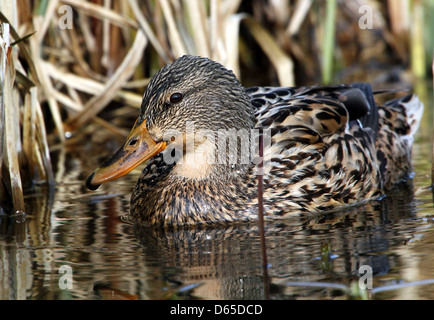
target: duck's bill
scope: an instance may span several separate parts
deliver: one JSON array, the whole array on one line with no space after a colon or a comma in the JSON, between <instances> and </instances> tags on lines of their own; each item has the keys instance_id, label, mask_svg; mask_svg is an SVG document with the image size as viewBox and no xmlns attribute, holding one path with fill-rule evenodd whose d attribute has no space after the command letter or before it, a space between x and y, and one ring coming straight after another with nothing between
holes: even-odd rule
<instances>
[{"instance_id":1,"label":"duck's bill","mask_svg":"<svg viewBox=\"0 0 434 320\"><path fill-rule=\"evenodd\" d=\"M156 143L151 137L146 127L146 120L139 124L134 126L124 144L116 153L97 168L86 180L86 185L90 190L95 190L103 183L116 179L125 175L145 161L151 158L162 151L166 148L166 142L164 141Z\"/></svg>"}]
</instances>

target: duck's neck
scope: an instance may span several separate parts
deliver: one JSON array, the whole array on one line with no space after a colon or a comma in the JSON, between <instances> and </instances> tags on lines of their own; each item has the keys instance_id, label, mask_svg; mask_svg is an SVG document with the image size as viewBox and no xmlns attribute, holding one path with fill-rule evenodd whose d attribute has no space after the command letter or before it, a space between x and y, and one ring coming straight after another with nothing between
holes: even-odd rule
<instances>
[{"instance_id":1,"label":"duck's neck","mask_svg":"<svg viewBox=\"0 0 434 320\"><path fill-rule=\"evenodd\" d=\"M249 211L248 205L254 195L249 193L248 185L255 182L250 182L249 165L233 165L211 164L200 162L195 163L172 164L164 167L158 165L153 168L157 171L155 174L147 172L153 167L151 162L144 171L143 176L133 193L131 201L131 218L146 223L161 225L180 225L213 222L221 222L248 219Z\"/></svg>"}]
</instances>

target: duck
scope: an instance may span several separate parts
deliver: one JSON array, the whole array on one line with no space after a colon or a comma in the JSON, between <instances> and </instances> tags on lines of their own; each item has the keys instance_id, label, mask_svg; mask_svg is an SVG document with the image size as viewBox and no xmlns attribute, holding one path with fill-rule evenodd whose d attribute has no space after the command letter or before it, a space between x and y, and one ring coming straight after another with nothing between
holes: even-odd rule
<instances>
[{"instance_id":1,"label":"duck","mask_svg":"<svg viewBox=\"0 0 434 320\"><path fill-rule=\"evenodd\" d=\"M166 227L173 226L239 222L258 220L258 178L263 184L262 203L265 219L280 219L296 215L319 214L380 197L397 183L410 178L412 168L411 159L412 144L422 116L423 106L417 95L410 93L378 105L373 97L382 92L374 92L368 83L339 84L324 86L319 85L298 87L254 87L244 88L233 72L220 63L205 57L185 55L166 65L152 77L144 92L139 115L124 143L119 150L95 169L86 180L86 187L95 191L101 184L122 177L142 163L146 163L131 196L130 209L125 220L140 224Z\"/></svg>"}]
</instances>

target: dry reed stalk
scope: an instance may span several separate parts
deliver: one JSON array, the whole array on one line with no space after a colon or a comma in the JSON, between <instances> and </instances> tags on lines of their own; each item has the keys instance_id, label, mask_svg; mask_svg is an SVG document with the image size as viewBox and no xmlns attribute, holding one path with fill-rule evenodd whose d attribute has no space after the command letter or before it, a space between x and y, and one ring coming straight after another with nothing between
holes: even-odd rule
<instances>
[{"instance_id":1,"label":"dry reed stalk","mask_svg":"<svg viewBox=\"0 0 434 320\"><path fill-rule=\"evenodd\" d=\"M36 131L36 110L32 107L32 103L30 95L26 94L24 106L23 129L22 139L23 143L23 151L27 155L29 163L33 161L33 147L35 139ZM36 176L32 166L31 165L29 169L30 176Z\"/></svg>"},{"instance_id":2,"label":"dry reed stalk","mask_svg":"<svg viewBox=\"0 0 434 320\"><path fill-rule=\"evenodd\" d=\"M390 26L390 31L386 31L385 34L386 39L397 53L398 53L401 59L405 61L408 59L410 30L411 30L411 24L415 22L411 18L411 11L410 0L388 0L387 3L388 15Z\"/></svg>"},{"instance_id":3,"label":"dry reed stalk","mask_svg":"<svg viewBox=\"0 0 434 320\"><path fill-rule=\"evenodd\" d=\"M141 28L156 51L165 64L169 62L169 56L160 44L156 36L147 20L144 16L136 0L129 0L129 4Z\"/></svg>"},{"instance_id":4,"label":"dry reed stalk","mask_svg":"<svg viewBox=\"0 0 434 320\"><path fill-rule=\"evenodd\" d=\"M102 83L91 78L79 76L73 73L63 71L51 63L45 61L41 63L47 73L52 79L62 83L69 88L82 92L96 96L99 96L105 93L105 87ZM133 92L123 90L119 90L114 93L113 100L121 102L139 108L142 100L142 96ZM56 99L74 112L81 112L84 108L83 104L75 100L75 101L61 92L56 92ZM149 80L139 82L142 89L146 85ZM127 83L124 87L128 87Z\"/></svg>"},{"instance_id":5,"label":"dry reed stalk","mask_svg":"<svg viewBox=\"0 0 434 320\"><path fill-rule=\"evenodd\" d=\"M40 46L37 38L30 38L30 45L32 56L32 60L35 64L36 72L45 96L47 100L60 140L64 141L65 137L64 132L63 123L61 115L60 107L57 100L55 99L54 94L55 89L51 80L42 67L43 62L42 57L40 50Z\"/></svg>"},{"instance_id":6,"label":"dry reed stalk","mask_svg":"<svg viewBox=\"0 0 434 320\"><path fill-rule=\"evenodd\" d=\"M20 117L16 99L14 98L15 90L14 92L15 70L11 44L10 29L9 23L2 23L1 27L0 48L1 46L0 59L0 76L1 100L0 107L4 112L2 120L2 140L0 145L0 149L5 151L4 158L9 174L11 191L14 210L17 212L23 212L25 210L18 152L21 147L20 141L21 141L18 130L19 126L18 122Z\"/></svg>"},{"instance_id":7,"label":"dry reed stalk","mask_svg":"<svg viewBox=\"0 0 434 320\"><path fill-rule=\"evenodd\" d=\"M14 28L15 27L10 26L10 32L13 39L15 39L15 42L19 49L20 54L21 54L28 65L29 71L28 73L32 80L30 81L31 85L36 84L38 84L36 69L32 59L31 56L30 52L28 48L23 42L18 40L22 39ZM9 19L0 11L0 21L3 22L7 23L10 25ZM29 34L33 36L34 33ZM25 38L28 36L24 37Z\"/></svg>"},{"instance_id":8,"label":"dry reed stalk","mask_svg":"<svg viewBox=\"0 0 434 320\"><path fill-rule=\"evenodd\" d=\"M83 14L95 17L104 21L108 21L113 24L121 28L130 28L137 29L139 25L135 21L121 15L112 10L105 7L88 2L80 0L61 0L62 3L69 5L74 8L82 12Z\"/></svg>"},{"instance_id":9,"label":"dry reed stalk","mask_svg":"<svg viewBox=\"0 0 434 320\"><path fill-rule=\"evenodd\" d=\"M163 39L156 36L144 15L140 10L136 0L129 0L135 16L144 32L149 38L151 44L165 63L169 55L165 53L166 41L169 46L171 59L187 54L207 56L224 64L240 78L239 57L239 44L240 38L239 27L242 22L250 29L254 38L270 60L278 74L281 85L294 85L292 60L280 48L273 38L266 30L247 15L237 13L241 1L225 0L219 0L203 1L191 0L183 2L177 1L160 0L156 3L161 6L163 19L154 18L155 30L163 30L167 27L167 37Z\"/></svg>"},{"instance_id":10,"label":"dry reed stalk","mask_svg":"<svg viewBox=\"0 0 434 320\"><path fill-rule=\"evenodd\" d=\"M46 181L50 186L55 184L51 162L50 153L45 125L45 121L42 110L39 103L38 98L38 87L34 87L30 89L30 107L33 113L35 127L33 131L34 133L34 138L36 142L32 144L32 150L30 154L36 159L32 162L38 167L38 175L42 181Z\"/></svg>"},{"instance_id":11,"label":"dry reed stalk","mask_svg":"<svg viewBox=\"0 0 434 320\"><path fill-rule=\"evenodd\" d=\"M388 0L387 5L392 33L397 36L408 33L410 26L410 0Z\"/></svg>"},{"instance_id":12,"label":"dry reed stalk","mask_svg":"<svg viewBox=\"0 0 434 320\"><path fill-rule=\"evenodd\" d=\"M210 49L211 59L216 60L217 47L217 39L219 39L220 30L219 26L219 24L220 26L218 13L220 9L221 1L217 0L210 0L210 17L209 22L210 26L209 29Z\"/></svg>"},{"instance_id":13,"label":"dry reed stalk","mask_svg":"<svg viewBox=\"0 0 434 320\"><path fill-rule=\"evenodd\" d=\"M32 53L24 42L27 39L35 39L33 31L24 37L20 37L14 27L9 24L9 19L16 21L13 11L17 10L15 1L7 3L12 6L12 12L4 9L4 0L0 4L1 9L0 16L2 22L2 37L1 42L2 50L1 63L2 67L0 72L2 80L1 93L0 136L0 150L5 152L3 156L0 155L0 168L5 165L5 170L0 170L0 172L8 172L8 177L0 175L0 183L7 186L2 192L1 201L5 201L5 193L11 193L13 209L17 212L24 212L25 208L24 204L22 178L34 180L36 177L48 183L53 183L53 176L43 117L41 109L38 102L36 85L40 83L38 78L36 66L32 58ZM26 62L27 72L21 64L18 55Z\"/></svg>"},{"instance_id":14,"label":"dry reed stalk","mask_svg":"<svg viewBox=\"0 0 434 320\"><path fill-rule=\"evenodd\" d=\"M253 36L264 51L272 63L278 75L280 85L285 86L294 86L295 84L293 69L294 67L292 60L277 44L268 32L258 23L253 18L247 17L244 21Z\"/></svg>"},{"instance_id":15,"label":"dry reed stalk","mask_svg":"<svg viewBox=\"0 0 434 320\"><path fill-rule=\"evenodd\" d=\"M143 32L139 30L136 35L136 37L132 47L121 64L113 75L104 86L103 92L99 95L95 96L88 101L84 107L83 111L68 121L67 125L69 129L74 131L81 125L89 121L93 118L112 100L116 93L127 81L131 77L139 63L140 63L143 56L144 50L148 42Z\"/></svg>"},{"instance_id":16,"label":"dry reed stalk","mask_svg":"<svg viewBox=\"0 0 434 320\"><path fill-rule=\"evenodd\" d=\"M210 47L207 36L209 33L207 23L207 17L204 6L204 1L198 0L187 0L185 3L187 7L187 11L191 24L192 36L196 50L198 55L210 57Z\"/></svg>"},{"instance_id":17,"label":"dry reed stalk","mask_svg":"<svg viewBox=\"0 0 434 320\"><path fill-rule=\"evenodd\" d=\"M300 31L301 25L304 21L311 7L313 0L298 0L297 3L293 13L290 19L287 18L286 20L290 20L286 29L286 33L291 37L295 35Z\"/></svg>"},{"instance_id":18,"label":"dry reed stalk","mask_svg":"<svg viewBox=\"0 0 434 320\"><path fill-rule=\"evenodd\" d=\"M168 35L169 39L174 55L177 57L187 54L187 50L186 49L177 25L175 19L173 12L168 1L169 0L160 0L160 2L163 12L164 17L166 21L168 29Z\"/></svg>"}]
</instances>

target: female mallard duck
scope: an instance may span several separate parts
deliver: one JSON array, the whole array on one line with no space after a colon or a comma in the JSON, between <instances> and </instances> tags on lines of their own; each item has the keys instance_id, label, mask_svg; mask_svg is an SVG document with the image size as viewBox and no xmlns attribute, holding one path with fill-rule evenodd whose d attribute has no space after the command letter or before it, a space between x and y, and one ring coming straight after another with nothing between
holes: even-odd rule
<instances>
[{"instance_id":1,"label":"female mallard duck","mask_svg":"<svg viewBox=\"0 0 434 320\"><path fill-rule=\"evenodd\" d=\"M264 189L263 198L266 217L280 217L293 214L323 211L378 196L397 182L405 178L411 168L410 158L413 135L417 129L423 108L422 104L414 94L390 101L383 106L376 106L369 84L361 84L291 88L258 87L245 89L232 72L216 62L203 57L183 56L160 70L151 80L144 94L139 117L123 146L89 176L86 183L88 188L95 190L100 184L123 176L144 161L149 160L132 194L129 219L141 223L165 225L177 225L257 219L257 158L253 156L260 127L263 137L263 177Z\"/></svg>"}]
</instances>

